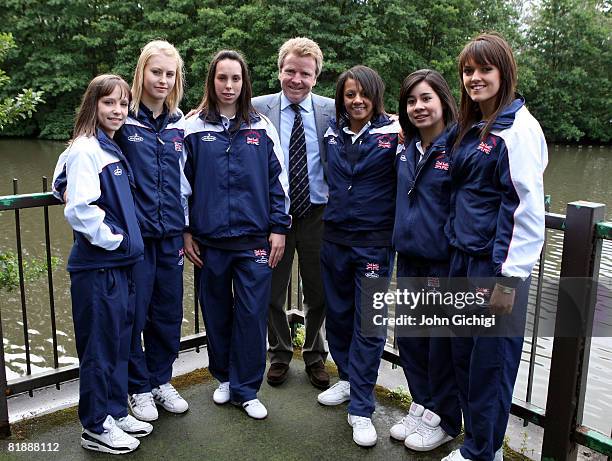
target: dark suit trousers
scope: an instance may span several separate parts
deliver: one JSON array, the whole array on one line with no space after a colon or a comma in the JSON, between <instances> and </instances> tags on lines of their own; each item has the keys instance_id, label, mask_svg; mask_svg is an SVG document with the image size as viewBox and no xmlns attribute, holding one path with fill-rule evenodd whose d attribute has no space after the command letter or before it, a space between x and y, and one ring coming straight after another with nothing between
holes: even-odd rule
<instances>
[{"instance_id":1,"label":"dark suit trousers","mask_svg":"<svg viewBox=\"0 0 612 461\"><path fill-rule=\"evenodd\" d=\"M320 251L323 226L322 218L324 207L317 207L304 217L294 220L291 231L286 237L284 256L273 271L270 304L268 319L268 331L269 355L271 363L289 363L293 354L290 327L284 307L287 297L287 291L295 253L297 251L299 268L302 279L304 302L305 324L305 342L303 348L303 356L306 366L320 360L325 361L327 356L322 328L325 316L325 305L320 267Z\"/></svg>"}]
</instances>

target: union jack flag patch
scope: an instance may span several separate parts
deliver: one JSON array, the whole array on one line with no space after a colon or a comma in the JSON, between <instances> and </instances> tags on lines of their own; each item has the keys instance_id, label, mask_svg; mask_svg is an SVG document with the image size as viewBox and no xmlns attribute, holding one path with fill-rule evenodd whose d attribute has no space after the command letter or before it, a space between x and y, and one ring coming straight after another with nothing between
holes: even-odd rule
<instances>
[{"instance_id":1,"label":"union jack flag patch","mask_svg":"<svg viewBox=\"0 0 612 461\"><path fill-rule=\"evenodd\" d=\"M249 145L254 145L259 146L260 142L260 138L261 134L256 131L253 130L249 131L245 134L246 140L246 144Z\"/></svg>"},{"instance_id":2,"label":"union jack flag patch","mask_svg":"<svg viewBox=\"0 0 612 461\"><path fill-rule=\"evenodd\" d=\"M182 152L182 144L181 142L177 142L175 141L174 143L175 151L180 152Z\"/></svg>"},{"instance_id":3,"label":"union jack flag patch","mask_svg":"<svg viewBox=\"0 0 612 461\"><path fill-rule=\"evenodd\" d=\"M434 169L438 169L446 171L450 170L449 169L449 164L450 163L439 160L436 160L434 165Z\"/></svg>"},{"instance_id":4,"label":"union jack flag patch","mask_svg":"<svg viewBox=\"0 0 612 461\"><path fill-rule=\"evenodd\" d=\"M366 266L366 271L370 271L365 273L366 278L379 278L379 274L377 273L380 269L380 265L376 263L367 263Z\"/></svg>"},{"instance_id":5,"label":"union jack flag patch","mask_svg":"<svg viewBox=\"0 0 612 461\"><path fill-rule=\"evenodd\" d=\"M488 155L490 153L493 146L488 144L484 142L481 142L477 148L477 150L481 151Z\"/></svg>"},{"instance_id":6,"label":"union jack flag patch","mask_svg":"<svg viewBox=\"0 0 612 461\"><path fill-rule=\"evenodd\" d=\"M440 281L438 277L427 277L427 287L432 288L439 288L440 286Z\"/></svg>"},{"instance_id":7,"label":"union jack flag patch","mask_svg":"<svg viewBox=\"0 0 612 461\"><path fill-rule=\"evenodd\" d=\"M391 141L387 135L378 137L378 148L384 148L386 149L391 148Z\"/></svg>"},{"instance_id":8,"label":"union jack flag patch","mask_svg":"<svg viewBox=\"0 0 612 461\"><path fill-rule=\"evenodd\" d=\"M255 262L261 264L266 264L268 263L268 259L267 250L265 249L255 249L254 252L254 256L257 258Z\"/></svg>"}]
</instances>

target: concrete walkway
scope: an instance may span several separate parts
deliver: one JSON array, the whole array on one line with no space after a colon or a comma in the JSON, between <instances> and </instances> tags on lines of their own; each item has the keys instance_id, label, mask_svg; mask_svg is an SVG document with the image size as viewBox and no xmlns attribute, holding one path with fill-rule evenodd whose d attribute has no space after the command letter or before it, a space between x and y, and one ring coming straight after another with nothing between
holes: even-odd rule
<instances>
[{"instance_id":1,"label":"concrete walkway","mask_svg":"<svg viewBox=\"0 0 612 461\"><path fill-rule=\"evenodd\" d=\"M379 434L378 444L373 448L363 449L353 443L351 429L346 420L346 404L335 407L323 407L316 402L317 391L308 381L301 360L294 360L291 365L290 376L287 384L274 389L264 382L259 395L269 410L268 418L260 422L249 418L242 409L231 405L217 406L212 401L212 395L217 383L206 370L200 369L173 380L191 406L186 414L177 416L160 410L160 419L154 423L154 432L142 440L139 450L122 458L137 460L332 460L384 460L395 459L418 460L439 460L454 447L448 445L426 455L411 452L388 437L389 427L404 415L405 410L379 392L378 406L373 420ZM73 407L33 419L24 420L13 425L13 437L0 442L0 459L33 460L73 460L108 459L109 455L86 451L80 447L80 426L76 413L77 408ZM33 451L23 452L9 451L9 443L30 444L30 450L43 449L58 448L52 452Z\"/></svg>"},{"instance_id":2,"label":"concrete walkway","mask_svg":"<svg viewBox=\"0 0 612 461\"><path fill-rule=\"evenodd\" d=\"M147 461L166 460L320 460L439 460L459 444L459 440L428 454L413 453L388 437L389 428L405 414L397 399L389 398L387 389L407 386L401 370L382 360L379 375L377 393L377 410L373 418L379 436L377 446L369 449L360 448L352 442L351 430L346 421L346 404L335 407L323 407L316 402L318 390L311 386L306 377L302 360L298 357L292 361L289 379L282 387L273 388L263 382L259 396L269 410L269 417L262 421L251 420L242 410L231 405L217 406L212 402L212 394L217 384L204 367L208 366L206 348L197 353L193 350L182 352L173 367L174 375L173 382L190 404L190 410L184 415L173 415L160 410L160 419L154 423L154 432L145 438L137 451L121 458ZM35 391L33 399L25 394L9 398L9 411L13 434L10 439L0 440L0 460L76 460L109 459L109 455L86 451L80 447L80 428L76 408L78 400L78 381L63 383L59 391L52 387ZM539 460L542 430L534 425L525 428L517 417L511 416L506 433L509 447L505 447L504 460L528 460L512 448L534 460ZM580 446L579 461L604 461L605 457Z\"/></svg>"}]
</instances>

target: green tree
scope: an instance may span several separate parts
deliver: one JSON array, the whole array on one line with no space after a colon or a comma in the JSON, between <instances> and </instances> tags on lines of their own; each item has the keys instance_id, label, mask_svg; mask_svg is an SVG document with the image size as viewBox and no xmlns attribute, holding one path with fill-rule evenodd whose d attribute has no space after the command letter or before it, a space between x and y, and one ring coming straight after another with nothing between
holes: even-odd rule
<instances>
[{"instance_id":1,"label":"green tree","mask_svg":"<svg viewBox=\"0 0 612 461\"><path fill-rule=\"evenodd\" d=\"M184 58L186 69L186 91L182 106L187 111L200 101L208 64L215 51L224 48L238 49L244 53L251 67L254 95L278 91L276 56L279 46L289 37L308 36L319 42L325 57L324 68L315 89L320 94L333 97L338 74L356 64L364 64L378 70L386 84L386 108L395 112L401 81L412 71L426 67L440 70L458 96L457 55L468 40L484 30L500 31L513 46L519 63L519 90L526 96L530 109L541 122L549 139L590 139L602 142L610 141L610 53L609 48L610 0L544 0L535 3L518 0L340 0L333 2L314 0L251 0L244 2L233 0L147 0L5 0L0 16L0 22L12 32L18 47L7 56L6 66L13 78L5 89L15 94L19 88L32 86L44 90L47 103L38 110L31 121L5 130L4 134L60 139L69 138L76 106L87 83L98 73L112 71L130 80L141 47L151 39L164 38L175 44ZM528 7L536 10L530 19L522 11Z\"/></svg>"},{"instance_id":2,"label":"green tree","mask_svg":"<svg viewBox=\"0 0 612 461\"><path fill-rule=\"evenodd\" d=\"M0 101L0 132L7 125L15 122L20 119L24 119L31 116L37 106L41 101L42 92L29 89L24 89L15 97L6 97ZM0 289L12 290L19 284L18 262L18 258L16 254L12 252L0 252ZM35 260L23 262L24 275L28 280L32 280L43 274L46 270L46 263ZM9 50L15 46L13 39L11 34L0 33L0 63L3 60ZM0 88L10 81L10 79L5 72L0 69ZM58 262L57 258L53 258L52 263L54 266Z\"/></svg>"},{"instance_id":3,"label":"green tree","mask_svg":"<svg viewBox=\"0 0 612 461\"><path fill-rule=\"evenodd\" d=\"M31 116L36 107L42 100L42 92L29 89L23 89L17 96L0 99L0 132L8 125L15 122L20 119L24 119ZM0 33L0 62L2 62L10 49L14 48L14 41L11 33ZM11 81L8 75L0 68L0 89Z\"/></svg>"},{"instance_id":4,"label":"green tree","mask_svg":"<svg viewBox=\"0 0 612 461\"><path fill-rule=\"evenodd\" d=\"M526 94L531 108L543 127L550 141L568 140L609 142L611 138L610 121L612 117L612 105L610 76L612 72L612 63L610 50L611 10L609 0L543 0L539 5L528 33L528 47L524 55L536 81Z\"/></svg>"},{"instance_id":5,"label":"green tree","mask_svg":"<svg viewBox=\"0 0 612 461\"><path fill-rule=\"evenodd\" d=\"M10 26L18 49L7 61L13 80L11 89L31 85L44 91L47 104L39 108L31 123L19 127L8 134L30 136L34 135L49 139L68 139L72 131L74 116L84 90L91 79L97 74L112 71L118 49L118 42L132 23L142 15L142 8L138 2L117 0L5 0L0 11L0 22Z\"/></svg>"}]
</instances>

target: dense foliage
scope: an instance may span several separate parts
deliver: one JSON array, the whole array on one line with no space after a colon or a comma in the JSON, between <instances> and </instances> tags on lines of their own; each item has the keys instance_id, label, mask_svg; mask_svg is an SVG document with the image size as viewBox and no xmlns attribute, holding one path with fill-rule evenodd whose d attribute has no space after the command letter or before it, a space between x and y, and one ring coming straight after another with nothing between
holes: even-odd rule
<instances>
[{"instance_id":1,"label":"dense foliage","mask_svg":"<svg viewBox=\"0 0 612 461\"><path fill-rule=\"evenodd\" d=\"M15 96L6 96L0 99L0 131L6 126L21 120L25 120L27 117L31 117L35 108L42 100L42 92L33 90L29 89L23 89ZM11 34L4 33L0 33L0 63L3 61L9 50L15 47L13 38ZM0 89L10 82L10 77L0 68Z\"/></svg>"},{"instance_id":2,"label":"dense foliage","mask_svg":"<svg viewBox=\"0 0 612 461\"><path fill-rule=\"evenodd\" d=\"M386 108L395 112L400 82L410 71L430 66L442 72L458 95L456 56L467 40L483 30L498 30L509 39L517 53L520 68L520 89L550 140L609 142L611 137L610 58L610 0L412 0L341 0L333 1L307 0L253 0L242 2L231 0L66 0L5 0L0 13L0 27L13 35L18 47L9 53L5 66L14 78L5 88L9 92L26 86L44 91L46 102L31 120L3 133L57 139L69 138L75 109L89 80L100 72L115 71L130 80L140 48L151 38L164 38L177 45L186 62L187 92L181 108L193 108L201 98L203 80L211 55L220 48L234 48L243 51L250 63L256 95L278 90L276 59L278 47L289 37L300 35L311 37L319 43L325 55L324 71L315 91L333 97L335 81L340 72L357 63L363 63L377 69L387 84Z\"/></svg>"}]
</instances>

